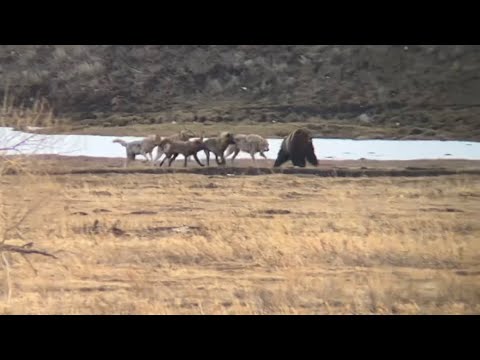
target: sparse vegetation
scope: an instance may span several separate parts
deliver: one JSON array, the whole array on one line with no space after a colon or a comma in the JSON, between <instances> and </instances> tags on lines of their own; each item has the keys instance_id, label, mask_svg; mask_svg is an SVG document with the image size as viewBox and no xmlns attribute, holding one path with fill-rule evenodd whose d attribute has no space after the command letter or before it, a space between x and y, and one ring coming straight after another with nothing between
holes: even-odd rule
<instances>
[{"instance_id":1,"label":"sparse vegetation","mask_svg":"<svg viewBox=\"0 0 480 360\"><path fill-rule=\"evenodd\" d=\"M56 259L58 258L48 251L36 248L37 238L31 238L28 222L38 218L52 196L59 196L57 187L50 182L45 182L38 187L35 181L36 177L42 174L45 178L49 178L36 163L32 157L22 155L22 150L26 147L34 151L42 147L42 141L37 141L34 134L25 137L17 135L6 137L0 135L0 180L2 184L6 176L14 174L16 187L11 188L0 186L0 255L5 276L5 288L4 292L7 304L11 301L12 293L11 263L15 256L23 257L24 264L29 265L29 270L37 275L37 270L27 257L34 255L40 255L51 258ZM15 112L9 113L5 116L11 116L17 124L28 126L42 118L41 107L32 111L35 116L29 117L29 112L19 114ZM16 156L4 156L8 152L15 152ZM47 120L51 119L47 115ZM40 110L38 114L36 110Z\"/></svg>"},{"instance_id":2,"label":"sparse vegetation","mask_svg":"<svg viewBox=\"0 0 480 360\"><path fill-rule=\"evenodd\" d=\"M440 139L480 140L478 94L480 86L477 74L480 62L480 46L474 45L227 45L3 45L0 50L1 69L0 80L5 86L0 93L9 93L17 106L31 107L36 99L44 98L60 117L68 118L75 131L116 135L136 135L138 126L152 126L165 131L172 121L178 124L195 124L209 130L208 126L233 127L253 127L261 136L281 136L298 124L305 125L325 137Z\"/></svg>"},{"instance_id":3,"label":"sparse vegetation","mask_svg":"<svg viewBox=\"0 0 480 360\"><path fill-rule=\"evenodd\" d=\"M13 296L10 303L0 302L0 313L92 314L169 314L173 313L238 314L298 313L317 314L366 313L389 314L459 314L480 313L478 220L480 183L478 177L462 176L410 179L402 178L348 179L313 178L276 175L253 177L206 177L202 175L119 175L85 175L30 178L36 188L19 202L15 196L29 187L14 176L3 176L1 186L3 198L12 201L11 212L22 208L27 201L49 194L48 188L65 188L65 198L56 195L37 215L26 220L22 236L47 249L62 249L62 256L54 261L38 256L30 259L38 271L37 277L14 256L11 260Z\"/></svg>"},{"instance_id":4,"label":"sparse vegetation","mask_svg":"<svg viewBox=\"0 0 480 360\"><path fill-rule=\"evenodd\" d=\"M480 182L478 161L455 160L381 161L321 161L318 169L272 169L273 160L236 160L234 169L228 166L200 167L192 161L185 170L178 161L167 171L139 161L123 170L124 159L22 155L23 145L42 147L33 133L21 138L0 139L0 280L0 314L480 314L480 224ZM3 45L0 49L0 79L4 85L0 125L31 132L145 136L153 134L168 136L184 130L210 138L224 132L282 137L302 126L321 137L431 139L479 139L477 92L480 49L477 45L451 46L255 46L251 45L193 46L93 46Z\"/></svg>"}]
</instances>

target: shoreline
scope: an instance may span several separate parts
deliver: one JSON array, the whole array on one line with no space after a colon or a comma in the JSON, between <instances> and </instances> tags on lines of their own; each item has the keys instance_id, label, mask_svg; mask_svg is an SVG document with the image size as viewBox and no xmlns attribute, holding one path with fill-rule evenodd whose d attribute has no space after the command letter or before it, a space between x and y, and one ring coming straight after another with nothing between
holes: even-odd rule
<instances>
[{"instance_id":1,"label":"shoreline","mask_svg":"<svg viewBox=\"0 0 480 360\"><path fill-rule=\"evenodd\" d=\"M401 134L394 128L386 127L350 126L343 128L339 125L335 132L324 131L324 125L312 123L260 123L256 124L244 123L167 123L146 125L140 124L121 126L86 126L71 124L66 124L61 126L24 128L11 126L15 131L21 131L26 133L48 135L80 135L103 136L123 136L142 137L154 134L159 134L167 136L177 133L183 129L189 129L199 136L203 132L205 137L215 136L222 131L247 134L253 133L271 139L281 139L295 129L302 127L308 129L311 133L313 138L322 139L376 140L395 140L399 141L406 140L441 141L480 142L480 138L475 136L471 138L449 134L435 135L415 134Z\"/></svg>"},{"instance_id":2,"label":"shoreline","mask_svg":"<svg viewBox=\"0 0 480 360\"><path fill-rule=\"evenodd\" d=\"M187 165L187 169L183 167L183 159L176 160L169 169L164 163L163 167L154 166L143 160L138 160L132 163L128 168L124 168L124 158L109 158L81 156L41 155L27 155L22 158L32 162L32 171L52 175L81 174L166 174L183 173L205 175L264 175L279 174L308 175L324 177L370 177L389 176L396 177L401 176L410 177L456 175L480 175L480 160L447 159L428 160L321 160L318 168L309 165L305 168L295 168L288 163L279 168L273 168L274 160L257 160L255 164L249 159L236 159L233 166L228 158L226 166L218 166L214 164L209 167L201 167L191 158ZM10 175L15 175L17 171L13 169L4 173ZM19 157L19 155L9 155L8 158Z\"/></svg>"}]
</instances>

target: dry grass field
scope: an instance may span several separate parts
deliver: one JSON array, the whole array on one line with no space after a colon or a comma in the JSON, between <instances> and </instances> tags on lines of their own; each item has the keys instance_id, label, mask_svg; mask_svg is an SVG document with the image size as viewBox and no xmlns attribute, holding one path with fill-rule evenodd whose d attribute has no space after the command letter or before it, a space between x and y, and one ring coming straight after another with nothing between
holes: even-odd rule
<instances>
[{"instance_id":1,"label":"dry grass field","mask_svg":"<svg viewBox=\"0 0 480 360\"><path fill-rule=\"evenodd\" d=\"M9 271L0 271L0 314L479 314L480 307L480 176L464 175L412 178L396 177L360 178L331 178L278 174L255 176L212 176L192 174L138 174L32 175L28 172L0 177L0 242L16 245L34 242L34 247L55 254L58 259L33 254L25 257L17 253L4 252L3 266ZM41 167L41 162L26 167Z\"/></svg>"},{"instance_id":2,"label":"dry grass field","mask_svg":"<svg viewBox=\"0 0 480 360\"><path fill-rule=\"evenodd\" d=\"M14 134L0 138L0 314L480 314L480 162L463 160L373 161L321 161L317 174L307 171L274 173L271 160L253 164L241 159L223 168L200 169L191 161L186 172L180 171L182 159L167 172L139 161L123 170L124 159L50 156L22 156L21 145L43 146L34 139L20 140ZM443 109L444 98L440 98L440 107L408 113L399 107L394 113L381 113L362 121L350 107L343 84L336 98L324 94L336 109L325 119L308 115L326 111L318 107L278 108L267 104L285 102L276 96L256 109L233 104L203 114L192 109L153 115L155 101L142 107L143 115L114 114L98 114L78 108L77 120L55 117L51 106L37 99L31 108L18 107L6 84L0 114L0 125L23 130L43 126L39 132L117 135L145 135L155 130L167 136L185 126L208 137L227 128L234 132L253 132L267 136L284 136L295 127L304 126L316 133L327 137L478 139L474 107ZM72 104L90 108L96 95L106 99L105 92L79 91L81 103L61 89ZM299 95L299 104L309 104L301 99L312 91L309 85ZM37 50L31 49L21 61L27 61ZM80 71L91 71L90 66L80 64ZM349 111L341 115L333 115L344 107ZM65 59L65 52L59 50L56 56ZM30 78L38 86L37 72ZM358 86L354 86L351 94L358 94ZM134 105L135 97L126 102ZM142 91L152 92L142 85Z\"/></svg>"}]
</instances>

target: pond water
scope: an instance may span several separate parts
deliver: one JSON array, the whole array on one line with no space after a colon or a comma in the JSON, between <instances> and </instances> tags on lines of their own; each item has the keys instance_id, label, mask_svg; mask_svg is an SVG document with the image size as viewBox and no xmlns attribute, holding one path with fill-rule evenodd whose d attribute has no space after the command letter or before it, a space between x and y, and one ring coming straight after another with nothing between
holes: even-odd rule
<instances>
[{"instance_id":1,"label":"pond water","mask_svg":"<svg viewBox=\"0 0 480 360\"><path fill-rule=\"evenodd\" d=\"M379 160L404 160L427 159L461 159L480 160L480 142L421 140L362 140L340 139L327 139L317 138L313 140L316 154L319 159L356 160L361 158ZM117 138L129 141L141 139L140 137L99 136L89 135L51 135L33 134L15 131L11 128L0 127L0 148L6 148L27 139L29 140L17 148L24 154L53 154L71 156L109 157L125 157L125 149L119 144L111 142ZM270 151L265 153L269 159L276 159L282 139L268 139L270 146ZM250 154L240 153L237 158L250 158ZM204 152L198 153L200 160L205 157ZM7 154L14 154L19 152L7 150ZM256 158L260 158L257 153Z\"/></svg>"}]
</instances>

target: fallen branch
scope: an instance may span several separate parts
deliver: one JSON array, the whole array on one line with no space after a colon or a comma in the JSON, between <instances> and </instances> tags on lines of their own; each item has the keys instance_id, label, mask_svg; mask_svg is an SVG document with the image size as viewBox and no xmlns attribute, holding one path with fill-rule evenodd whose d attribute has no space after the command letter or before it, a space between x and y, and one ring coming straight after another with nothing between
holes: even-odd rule
<instances>
[{"instance_id":1,"label":"fallen branch","mask_svg":"<svg viewBox=\"0 0 480 360\"><path fill-rule=\"evenodd\" d=\"M21 146L27 142L37 134L35 134L28 137L23 140L22 140L16 144L8 147L0 148L0 151L10 151L12 150L19 151L17 148Z\"/></svg>"},{"instance_id":2,"label":"fallen branch","mask_svg":"<svg viewBox=\"0 0 480 360\"><path fill-rule=\"evenodd\" d=\"M59 259L54 255L44 251L33 249L31 249L31 247L32 243L29 243L22 246L18 246L5 244L0 244L0 252L14 252L22 254L37 254L54 258L55 259Z\"/></svg>"}]
</instances>

